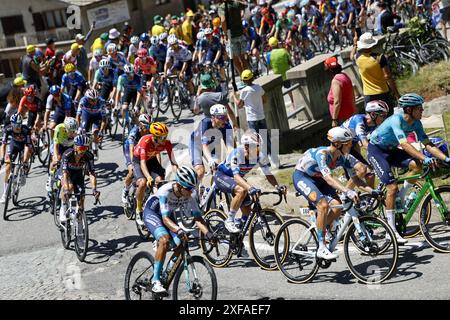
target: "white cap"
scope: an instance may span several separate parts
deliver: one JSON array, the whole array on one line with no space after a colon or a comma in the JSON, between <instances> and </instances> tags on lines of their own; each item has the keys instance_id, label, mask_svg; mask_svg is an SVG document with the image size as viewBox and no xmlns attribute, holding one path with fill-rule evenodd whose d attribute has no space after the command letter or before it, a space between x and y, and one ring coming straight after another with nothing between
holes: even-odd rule
<instances>
[{"instance_id":1,"label":"white cap","mask_svg":"<svg viewBox=\"0 0 450 320\"><path fill-rule=\"evenodd\" d=\"M83 40L84 40L85 36L84 38L84 35L83 35L79 33L79 34L76 35L75 38L76 41Z\"/></svg>"},{"instance_id":2,"label":"white cap","mask_svg":"<svg viewBox=\"0 0 450 320\"><path fill-rule=\"evenodd\" d=\"M115 28L111 29L110 28L109 35L109 39L112 40L116 39L120 36L120 32Z\"/></svg>"}]
</instances>

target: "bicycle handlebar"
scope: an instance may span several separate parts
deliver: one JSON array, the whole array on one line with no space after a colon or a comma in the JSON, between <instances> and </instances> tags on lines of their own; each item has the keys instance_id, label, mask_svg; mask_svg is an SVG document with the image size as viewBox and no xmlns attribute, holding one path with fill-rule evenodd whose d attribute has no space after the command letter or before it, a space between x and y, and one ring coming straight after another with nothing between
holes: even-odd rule
<instances>
[{"instance_id":1,"label":"bicycle handlebar","mask_svg":"<svg viewBox=\"0 0 450 320\"><path fill-rule=\"evenodd\" d=\"M279 198L277 202L272 205L272 206L276 206L280 204L284 197L284 199L287 204L286 195L286 194L278 192L279 191L265 191L267 192L262 192L258 195L260 196L264 195L275 194L279 196Z\"/></svg>"}]
</instances>

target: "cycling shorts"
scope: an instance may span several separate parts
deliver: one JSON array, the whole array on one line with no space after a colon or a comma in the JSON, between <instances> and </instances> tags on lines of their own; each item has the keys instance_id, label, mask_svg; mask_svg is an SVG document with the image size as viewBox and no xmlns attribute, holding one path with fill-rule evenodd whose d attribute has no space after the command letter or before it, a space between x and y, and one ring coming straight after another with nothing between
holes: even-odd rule
<instances>
[{"instance_id":1,"label":"cycling shorts","mask_svg":"<svg viewBox=\"0 0 450 320\"><path fill-rule=\"evenodd\" d=\"M235 194L234 190L237 185L238 185L234 178L227 175L220 171L216 171L215 175L214 176L214 181L218 189L223 192L234 195ZM242 206L249 206L253 203L249 195L247 194L242 203Z\"/></svg>"},{"instance_id":2,"label":"cycling shorts","mask_svg":"<svg viewBox=\"0 0 450 320\"><path fill-rule=\"evenodd\" d=\"M74 193L79 193L82 197L85 193L85 185L84 174L84 170L69 170L68 172L69 184L72 184L74 187Z\"/></svg>"},{"instance_id":3,"label":"cycling shorts","mask_svg":"<svg viewBox=\"0 0 450 320\"><path fill-rule=\"evenodd\" d=\"M301 27L300 32L303 39L303 40L307 40L308 38L308 29L307 25L305 25Z\"/></svg>"},{"instance_id":4,"label":"cycling shorts","mask_svg":"<svg viewBox=\"0 0 450 320\"><path fill-rule=\"evenodd\" d=\"M154 179L157 177L162 177L164 180L165 174L165 170L161 165L155 156L146 162L147 168L152 178ZM132 162L133 168L134 178L135 176L136 181L140 179L145 179L145 176L142 171L140 165L140 160L134 157Z\"/></svg>"},{"instance_id":5,"label":"cycling shorts","mask_svg":"<svg viewBox=\"0 0 450 320\"><path fill-rule=\"evenodd\" d=\"M92 130L96 130L100 128L101 123L102 119L102 115L100 113L96 114L91 114L82 111L81 116L81 126L79 126L87 132L89 132L92 126Z\"/></svg>"},{"instance_id":6,"label":"cycling shorts","mask_svg":"<svg viewBox=\"0 0 450 320\"><path fill-rule=\"evenodd\" d=\"M299 170L295 170L293 174L293 181L295 189L300 193L307 199L311 207L316 207L319 202L324 198L329 202L333 199L337 199L338 197L334 188L329 185L322 177L312 177Z\"/></svg>"},{"instance_id":7,"label":"cycling shorts","mask_svg":"<svg viewBox=\"0 0 450 320\"><path fill-rule=\"evenodd\" d=\"M7 151L5 157L5 161L9 161L14 162L16 159L18 154L24 150L25 144L23 143L19 143L11 141L8 146Z\"/></svg>"},{"instance_id":8,"label":"cycling shorts","mask_svg":"<svg viewBox=\"0 0 450 320\"><path fill-rule=\"evenodd\" d=\"M213 62L215 59L217 52L218 51L214 51L210 49L206 52L205 62L208 62L213 63ZM225 66L224 65L223 55L222 54L218 61L217 65L221 67Z\"/></svg>"},{"instance_id":9,"label":"cycling shorts","mask_svg":"<svg viewBox=\"0 0 450 320\"><path fill-rule=\"evenodd\" d=\"M38 114L38 112L34 112L28 111L28 116L27 125L29 128L33 128Z\"/></svg>"},{"instance_id":10,"label":"cycling shorts","mask_svg":"<svg viewBox=\"0 0 450 320\"><path fill-rule=\"evenodd\" d=\"M126 167L128 168L128 166L133 164L131 159L130 154L129 145L126 143L124 143L123 146L123 155L124 153Z\"/></svg>"},{"instance_id":11,"label":"cycling shorts","mask_svg":"<svg viewBox=\"0 0 450 320\"><path fill-rule=\"evenodd\" d=\"M51 122L55 122L56 124L57 125L64 122L65 117L65 113L61 112L57 112L56 109L52 115L51 114L50 120Z\"/></svg>"},{"instance_id":12,"label":"cycling shorts","mask_svg":"<svg viewBox=\"0 0 450 320\"><path fill-rule=\"evenodd\" d=\"M188 61L187 62L187 66L185 74L187 80L191 79L193 75L192 70L192 60ZM180 61L175 61L177 62L173 65L173 69L180 71L181 71L183 66L184 62Z\"/></svg>"},{"instance_id":13,"label":"cycling shorts","mask_svg":"<svg viewBox=\"0 0 450 320\"><path fill-rule=\"evenodd\" d=\"M112 91L114 87L112 83L102 83L102 86L100 92L100 97L101 95L102 99L107 100L109 99L109 96Z\"/></svg>"},{"instance_id":14,"label":"cycling shorts","mask_svg":"<svg viewBox=\"0 0 450 320\"><path fill-rule=\"evenodd\" d=\"M124 104L129 104L133 101L136 101L137 97L137 90L125 89L124 93L122 97L121 103Z\"/></svg>"}]
</instances>

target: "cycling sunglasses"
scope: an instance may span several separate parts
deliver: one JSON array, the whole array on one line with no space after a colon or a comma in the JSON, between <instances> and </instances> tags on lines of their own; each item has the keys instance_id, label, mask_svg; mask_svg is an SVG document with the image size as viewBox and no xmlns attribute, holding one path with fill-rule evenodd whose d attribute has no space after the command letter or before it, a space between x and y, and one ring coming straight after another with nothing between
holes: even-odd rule
<instances>
[{"instance_id":1,"label":"cycling sunglasses","mask_svg":"<svg viewBox=\"0 0 450 320\"><path fill-rule=\"evenodd\" d=\"M227 119L227 115L220 115L218 116L214 116L215 118L221 121L226 121Z\"/></svg>"},{"instance_id":2,"label":"cycling sunglasses","mask_svg":"<svg viewBox=\"0 0 450 320\"><path fill-rule=\"evenodd\" d=\"M89 150L89 146L77 146L78 150L78 151L83 152L85 152Z\"/></svg>"},{"instance_id":3,"label":"cycling sunglasses","mask_svg":"<svg viewBox=\"0 0 450 320\"><path fill-rule=\"evenodd\" d=\"M194 188L194 186L189 187L185 187L183 186L181 187L189 192L192 192Z\"/></svg>"},{"instance_id":4,"label":"cycling sunglasses","mask_svg":"<svg viewBox=\"0 0 450 320\"><path fill-rule=\"evenodd\" d=\"M168 136L161 136L157 137L159 136L154 136L154 140L158 143L162 143L162 142L166 141L167 137Z\"/></svg>"}]
</instances>

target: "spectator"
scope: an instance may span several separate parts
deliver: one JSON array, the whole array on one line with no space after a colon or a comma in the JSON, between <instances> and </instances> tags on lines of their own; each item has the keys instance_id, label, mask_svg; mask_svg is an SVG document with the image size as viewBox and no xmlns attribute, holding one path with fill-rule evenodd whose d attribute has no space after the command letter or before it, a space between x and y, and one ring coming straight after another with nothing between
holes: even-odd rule
<instances>
[{"instance_id":1,"label":"spectator","mask_svg":"<svg viewBox=\"0 0 450 320\"><path fill-rule=\"evenodd\" d=\"M178 17L175 15L171 17L171 27L169 31L169 35L171 34L175 34L178 39L182 39L183 38L183 34L181 26L180 26Z\"/></svg>"},{"instance_id":2,"label":"spectator","mask_svg":"<svg viewBox=\"0 0 450 320\"><path fill-rule=\"evenodd\" d=\"M123 27L122 30L122 35L120 36L118 48L120 52L121 51L126 55L124 56L128 56L128 49L130 45L130 41L132 34L133 30L132 26L127 23L129 22L126 22Z\"/></svg>"},{"instance_id":3,"label":"spectator","mask_svg":"<svg viewBox=\"0 0 450 320\"><path fill-rule=\"evenodd\" d=\"M87 78L88 72L89 62L86 49L84 48L84 44L88 41L92 33L94 26L95 25L91 25L91 27L87 35L85 36L81 34L77 34L75 38L77 44L79 45L80 51L77 57L77 69L82 73L85 78Z\"/></svg>"},{"instance_id":4,"label":"spectator","mask_svg":"<svg viewBox=\"0 0 450 320\"><path fill-rule=\"evenodd\" d=\"M378 2L377 6L379 7L380 13L377 17L376 22L376 32L379 34L383 34L387 33L387 28L395 26L394 18L396 18L396 17L388 8L386 3L384 2Z\"/></svg>"},{"instance_id":5,"label":"spectator","mask_svg":"<svg viewBox=\"0 0 450 320\"><path fill-rule=\"evenodd\" d=\"M442 30L443 37L448 40L447 33L447 27L445 26L449 25L450 27L450 1L448 0L438 0L433 3L433 5L439 5L441 15L440 20L440 22Z\"/></svg>"},{"instance_id":6,"label":"spectator","mask_svg":"<svg viewBox=\"0 0 450 320\"><path fill-rule=\"evenodd\" d=\"M69 63L71 63L75 65L76 67L78 60L78 56L82 47L82 45L80 45L77 43L73 43L70 50L66 52L66 53L63 58L63 64L64 66Z\"/></svg>"},{"instance_id":7,"label":"spectator","mask_svg":"<svg viewBox=\"0 0 450 320\"><path fill-rule=\"evenodd\" d=\"M11 115L17 113L20 101L23 95L23 88L27 85L27 81L24 80L22 76L14 78L13 84L7 96L7 105L4 112L4 124L7 125L10 123L10 119Z\"/></svg>"},{"instance_id":8,"label":"spectator","mask_svg":"<svg viewBox=\"0 0 450 320\"><path fill-rule=\"evenodd\" d=\"M193 51L194 38L193 37L193 19L195 15L192 11L188 11L186 15L186 20L183 22L182 27L183 39L190 50Z\"/></svg>"},{"instance_id":9,"label":"spectator","mask_svg":"<svg viewBox=\"0 0 450 320\"><path fill-rule=\"evenodd\" d=\"M36 49L34 45L28 45L26 49L27 54L22 57L21 64L21 70L23 77L23 79L27 81L28 85L34 85L36 89L40 92L41 88L41 76L47 74L49 68L49 64L42 65L36 62L34 58L35 52L36 54Z\"/></svg>"},{"instance_id":10,"label":"spectator","mask_svg":"<svg viewBox=\"0 0 450 320\"><path fill-rule=\"evenodd\" d=\"M93 44L91 47L91 52L94 53L96 49L102 49L104 54L105 52L106 54L105 47L105 43L107 42L109 37L108 33L102 33L99 37L95 39Z\"/></svg>"},{"instance_id":11,"label":"spectator","mask_svg":"<svg viewBox=\"0 0 450 320\"><path fill-rule=\"evenodd\" d=\"M163 17L159 15L157 15L153 17L154 25L149 33L153 36L157 36L157 37L162 34L165 30L164 26L162 25Z\"/></svg>"},{"instance_id":12,"label":"spectator","mask_svg":"<svg viewBox=\"0 0 450 320\"><path fill-rule=\"evenodd\" d=\"M397 100L400 96L395 81L392 77L386 57L382 54L378 55L372 51L378 42L371 33L367 32L360 37L359 41L354 40L354 45L351 54L351 59L356 61L363 84L363 91L365 103L375 100L384 100L390 107L389 115L391 115L395 107L395 101L392 96L393 95Z\"/></svg>"},{"instance_id":13,"label":"spectator","mask_svg":"<svg viewBox=\"0 0 450 320\"><path fill-rule=\"evenodd\" d=\"M332 121L332 127L338 126L357 112L354 92L352 82L348 75L342 72L342 66L338 63L337 58L334 56L324 60L325 69L331 73L333 77L327 99L329 105L329 109Z\"/></svg>"},{"instance_id":14,"label":"spectator","mask_svg":"<svg viewBox=\"0 0 450 320\"><path fill-rule=\"evenodd\" d=\"M119 41L120 33L116 28L111 28L113 29L110 29L108 38L109 38L107 42L105 43L104 47L106 48L110 43L114 43L114 44L118 45Z\"/></svg>"},{"instance_id":15,"label":"spectator","mask_svg":"<svg viewBox=\"0 0 450 320\"><path fill-rule=\"evenodd\" d=\"M45 56L45 60L49 60L55 56L55 52L56 50L55 46L55 42L53 38L48 38L46 41L46 45L47 47L44 56Z\"/></svg>"},{"instance_id":16,"label":"spectator","mask_svg":"<svg viewBox=\"0 0 450 320\"><path fill-rule=\"evenodd\" d=\"M63 63L64 51L62 50L57 50L55 54L55 59L51 62L49 75L50 81L52 85L60 85L61 83L62 77L65 72L64 73Z\"/></svg>"},{"instance_id":17,"label":"spectator","mask_svg":"<svg viewBox=\"0 0 450 320\"><path fill-rule=\"evenodd\" d=\"M94 79L94 76L96 72L99 68L99 65L100 61L103 57L103 52L101 49L97 49L94 53L94 54L90 61L89 65L88 82L92 84Z\"/></svg>"}]
</instances>

